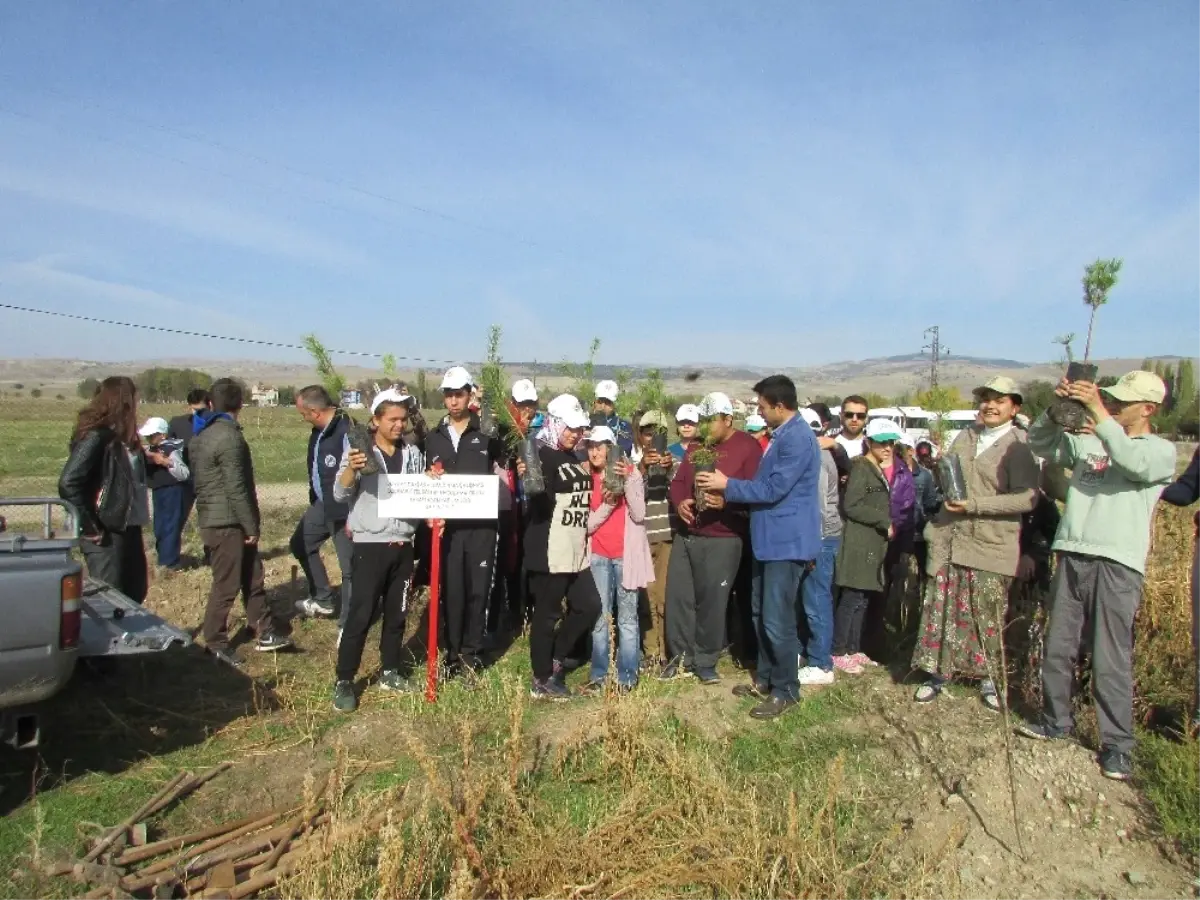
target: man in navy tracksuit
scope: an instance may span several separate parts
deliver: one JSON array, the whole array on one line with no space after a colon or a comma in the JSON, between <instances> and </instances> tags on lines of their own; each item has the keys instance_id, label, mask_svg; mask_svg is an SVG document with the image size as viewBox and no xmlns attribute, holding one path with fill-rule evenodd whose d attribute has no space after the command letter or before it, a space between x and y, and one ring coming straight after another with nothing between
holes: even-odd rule
<instances>
[{"instance_id":1,"label":"man in navy tracksuit","mask_svg":"<svg viewBox=\"0 0 1200 900\"><path fill-rule=\"evenodd\" d=\"M489 597L492 587L497 544L497 522L493 520L450 520L445 523L442 550L444 643L447 665L452 672L479 669ZM448 414L426 438L427 465L432 469L441 468L443 474L472 475L492 475L504 457L502 442L481 433L479 417L469 410L473 380L465 369L456 366L447 371L442 383L444 401Z\"/></svg>"},{"instance_id":2,"label":"man in navy tracksuit","mask_svg":"<svg viewBox=\"0 0 1200 900\"><path fill-rule=\"evenodd\" d=\"M345 445L350 420L337 406L327 390L318 384L297 391L295 403L302 418L312 426L307 453L310 505L301 519L290 541L290 550L303 569L307 580L309 597L296 603L298 613L310 616L331 616L335 613L334 592L319 551L325 541L332 538L341 571L339 625L344 624L350 604L352 543L345 527L349 506L334 499L333 486Z\"/></svg>"}]
</instances>

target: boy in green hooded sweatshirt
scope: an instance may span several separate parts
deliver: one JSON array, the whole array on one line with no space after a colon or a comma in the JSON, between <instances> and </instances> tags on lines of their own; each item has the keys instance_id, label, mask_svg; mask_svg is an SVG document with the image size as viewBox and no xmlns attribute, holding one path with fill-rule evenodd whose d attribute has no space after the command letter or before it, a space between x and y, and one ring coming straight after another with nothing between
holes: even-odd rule
<instances>
[{"instance_id":1,"label":"boy in green hooded sweatshirt","mask_svg":"<svg viewBox=\"0 0 1200 900\"><path fill-rule=\"evenodd\" d=\"M1131 778L1133 620L1141 598L1153 513L1160 494L1175 474L1176 450L1170 442L1151 433L1150 421L1165 398L1165 383L1150 371L1127 372L1113 387L1100 389L1090 382L1061 382L1055 392L1083 403L1094 422L1094 434L1070 435L1043 414L1029 430L1029 447L1050 464L1073 470L1065 509L1052 549L1060 554L1054 581L1042 673L1044 705L1042 721L1021 726L1018 731L1029 738L1050 739L1066 737L1073 728L1071 698L1073 675L1085 624L1091 624L1092 679L1101 743L1100 765L1104 776L1122 781Z\"/></svg>"}]
</instances>

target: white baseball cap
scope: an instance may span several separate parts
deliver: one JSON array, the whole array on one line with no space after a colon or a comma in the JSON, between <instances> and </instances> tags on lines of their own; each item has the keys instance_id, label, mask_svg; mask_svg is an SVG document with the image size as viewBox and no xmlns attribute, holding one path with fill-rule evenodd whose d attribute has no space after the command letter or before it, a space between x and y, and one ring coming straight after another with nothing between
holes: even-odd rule
<instances>
[{"instance_id":1,"label":"white baseball cap","mask_svg":"<svg viewBox=\"0 0 1200 900\"><path fill-rule=\"evenodd\" d=\"M525 379L521 379L514 383L512 387L511 394L513 401L517 403L530 402L538 402L538 395L536 387L531 380Z\"/></svg>"},{"instance_id":2,"label":"white baseball cap","mask_svg":"<svg viewBox=\"0 0 1200 900\"><path fill-rule=\"evenodd\" d=\"M713 392L705 395L700 404L699 411L702 417L709 417L719 415L733 415L733 407L732 402L728 396L721 392Z\"/></svg>"},{"instance_id":3,"label":"white baseball cap","mask_svg":"<svg viewBox=\"0 0 1200 900\"><path fill-rule=\"evenodd\" d=\"M149 417L139 430L139 435L143 437L148 437L154 434L159 434L166 435L169 430L169 424L166 419L159 417Z\"/></svg>"},{"instance_id":4,"label":"white baseball cap","mask_svg":"<svg viewBox=\"0 0 1200 900\"><path fill-rule=\"evenodd\" d=\"M897 440L900 444L915 450L915 441L910 435L902 432Z\"/></svg>"},{"instance_id":5,"label":"white baseball cap","mask_svg":"<svg viewBox=\"0 0 1200 900\"><path fill-rule=\"evenodd\" d=\"M547 407L547 412L552 416L562 421L569 428L587 428L590 423L590 418L584 411L579 401L574 395L562 394L551 400Z\"/></svg>"},{"instance_id":6,"label":"white baseball cap","mask_svg":"<svg viewBox=\"0 0 1200 900\"><path fill-rule=\"evenodd\" d=\"M390 402L403 404L410 400L411 396L393 388L388 388L378 393L373 399L370 408L373 416L381 405L386 402Z\"/></svg>"},{"instance_id":7,"label":"white baseball cap","mask_svg":"<svg viewBox=\"0 0 1200 900\"><path fill-rule=\"evenodd\" d=\"M611 380L603 380L596 385L595 394L598 399L603 399L615 403L619 393L619 389L617 383Z\"/></svg>"},{"instance_id":8,"label":"white baseball cap","mask_svg":"<svg viewBox=\"0 0 1200 900\"><path fill-rule=\"evenodd\" d=\"M756 431L765 429L767 426L766 420L761 416L756 413L747 416L745 424L748 431Z\"/></svg>"},{"instance_id":9,"label":"white baseball cap","mask_svg":"<svg viewBox=\"0 0 1200 900\"><path fill-rule=\"evenodd\" d=\"M473 378L465 368L460 366L454 366L447 370L441 382L441 390L458 390L470 387L474 384Z\"/></svg>"},{"instance_id":10,"label":"white baseball cap","mask_svg":"<svg viewBox=\"0 0 1200 900\"><path fill-rule=\"evenodd\" d=\"M616 446L616 438L611 428L606 425L599 425L593 426L584 438L585 442L594 443L607 443Z\"/></svg>"},{"instance_id":11,"label":"white baseball cap","mask_svg":"<svg viewBox=\"0 0 1200 900\"><path fill-rule=\"evenodd\" d=\"M869 422L865 431L866 438L877 442L892 441L900 440L902 432L898 424L887 418L877 418Z\"/></svg>"},{"instance_id":12,"label":"white baseball cap","mask_svg":"<svg viewBox=\"0 0 1200 900\"><path fill-rule=\"evenodd\" d=\"M675 416L677 423L687 423L698 424L700 419L700 408L693 404L684 404L679 407Z\"/></svg>"},{"instance_id":13,"label":"white baseball cap","mask_svg":"<svg viewBox=\"0 0 1200 900\"><path fill-rule=\"evenodd\" d=\"M815 411L806 407L800 409L799 413L802 419L815 431L820 431L824 427L819 415Z\"/></svg>"}]
</instances>

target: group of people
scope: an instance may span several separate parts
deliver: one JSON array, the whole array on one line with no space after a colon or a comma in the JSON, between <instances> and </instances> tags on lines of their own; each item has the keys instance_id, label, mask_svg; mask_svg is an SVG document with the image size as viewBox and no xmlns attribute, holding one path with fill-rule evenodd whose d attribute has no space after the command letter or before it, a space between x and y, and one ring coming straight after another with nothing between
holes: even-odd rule
<instances>
[{"instance_id":1,"label":"group of people","mask_svg":"<svg viewBox=\"0 0 1200 900\"><path fill-rule=\"evenodd\" d=\"M446 415L430 429L416 400L400 387L381 391L371 401L369 427L361 430L320 385L298 391L295 407L312 428L307 457L310 503L289 542L310 587L298 613L338 617L339 635L333 704L345 712L357 707L356 679L370 628L382 618L380 689L407 690L403 644L409 595L434 529L442 535L442 646L446 675L470 680L489 661L497 633L528 627L533 698L568 699L567 673L588 667L583 692L631 690L644 673L719 685L718 660L734 641L752 676L733 693L755 699L754 718L774 718L799 702L802 685L823 685L893 657L896 608L914 595L920 620L911 667L928 673L913 700L933 704L952 678L976 683L984 710L1004 710L1006 627L1029 611L1025 587L1036 581L1049 587L1049 627L1041 664L1044 716L1020 728L1029 737L1051 739L1070 732L1072 678L1087 628L1106 776L1129 778L1132 741L1132 624L1141 593L1154 506L1175 474L1175 446L1151 432L1150 421L1166 395L1162 380L1149 372L1130 372L1110 388L1063 380L1058 401L1085 406L1090 423L1080 432L1067 431L1050 410L1029 425L1016 383L997 377L975 390L979 418L947 447L911 441L894 421L870 418L864 398L846 397L836 422L822 403L801 408L791 379L775 374L754 385L758 409L739 430L729 396L715 392L674 412L675 443L668 443L666 413L643 410L632 423L616 415L617 384L600 382L591 412L569 393L556 396L542 410L536 385L525 379L514 383L504 409L481 417L475 378L453 366L440 383ZM193 502L213 579L202 635L209 650L237 663L228 633L228 612L241 591L257 650L282 650L292 642L266 602L257 543L261 528L250 449L237 422L243 399L240 384L225 378L189 398L190 414L170 423L152 418L138 429L136 389L128 378L109 378L80 415L59 491L80 509L88 569L140 601L146 594L142 535L152 494L159 563L178 565L178 531ZM496 520L404 521L379 513L393 474L424 476L495 475L501 485ZM1196 459L1186 475L1165 491L1168 502L1196 502ZM335 594L319 552L332 539L343 576ZM953 491L932 474L940 458L954 463ZM1050 485L1066 471L1071 475L1065 491ZM918 582L909 585L909 560L915 556Z\"/></svg>"}]
</instances>

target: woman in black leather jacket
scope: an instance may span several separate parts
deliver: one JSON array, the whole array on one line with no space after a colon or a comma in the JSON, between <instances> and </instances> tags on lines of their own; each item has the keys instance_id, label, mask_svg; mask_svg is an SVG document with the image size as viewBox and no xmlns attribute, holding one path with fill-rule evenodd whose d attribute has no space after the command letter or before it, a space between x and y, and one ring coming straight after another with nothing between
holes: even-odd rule
<instances>
[{"instance_id":1,"label":"woman in black leather jacket","mask_svg":"<svg viewBox=\"0 0 1200 900\"><path fill-rule=\"evenodd\" d=\"M148 593L147 564L141 528L149 522L145 461L137 430L137 389L129 377L117 376L105 379L88 405L80 411L70 446L69 457L59 478L59 496L79 510L82 547L89 575L111 585L140 604Z\"/></svg>"}]
</instances>

